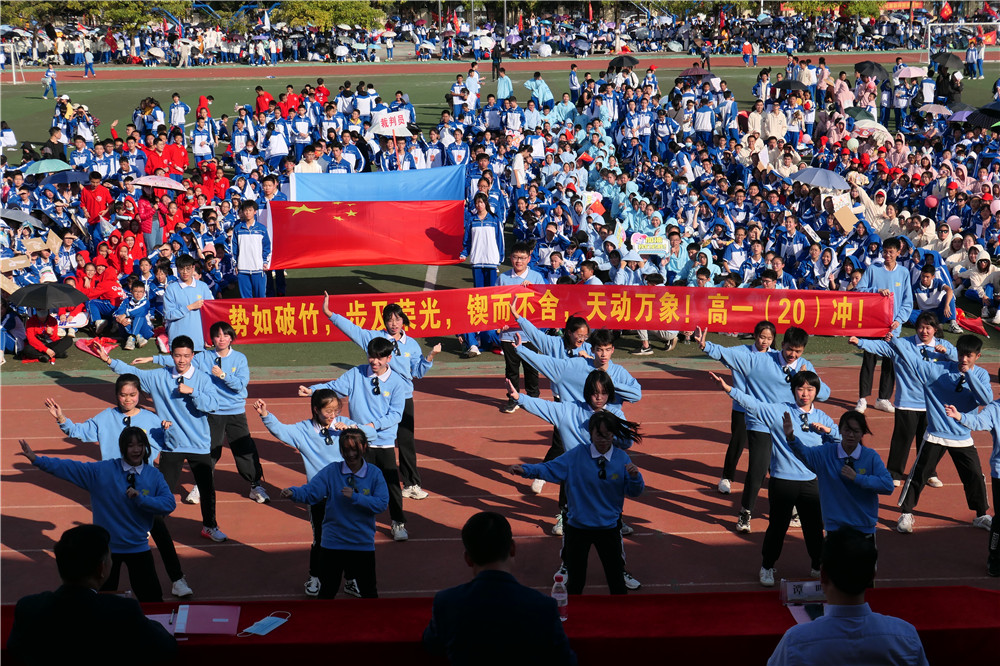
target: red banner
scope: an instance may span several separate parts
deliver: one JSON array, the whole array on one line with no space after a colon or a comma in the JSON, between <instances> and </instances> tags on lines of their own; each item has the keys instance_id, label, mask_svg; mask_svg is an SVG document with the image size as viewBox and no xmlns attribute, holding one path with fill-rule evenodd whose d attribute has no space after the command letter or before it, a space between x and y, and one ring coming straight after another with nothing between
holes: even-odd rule
<instances>
[{"instance_id":1,"label":"red banner","mask_svg":"<svg viewBox=\"0 0 1000 666\"><path fill-rule=\"evenodd\" d=\"M509 312L512 304L539 328L561 328L570 314L584 317L593 328L671 330L693 330L697 325L715 332L751 332L759 320L770 319L780 332L797 325L812 334L880 337L887 333L892 321L892 298L868 293L792 290L554 285L535 285L474 289L331 296L329 307L365 329L384 329L381 314L383 306L398 302L412 323L407 333L414 337L439 336L499 328L514 322ZM216 321L229 321L242 343L271 343L341 341L348 339L322 315L322 296L206 301L201 311L207 341L209 327Z\"/></svg>"},{"instance_id":2,"label":"red banner","mask_svg":"<svg viewBox=\"0 0 1000 666\"><path fill-rule=\"evenodd\" d=\"M459 263L464 233L463 211L464 201L329 202L272 202L269 207L272 244L271 269L282 269L343 266L373 266L389 264L415 264L442 265ZM421 226L420 220L436 220L436 227Z\"/></svg>"},{"instance_id":3,"label":"red banner","mask_svg":"<svg viewBox=\"0 0 1000 666\"><path fill-rule=\"evenodd\" d=\"M952 8L949 2L945 2L942 6L940 10L940 17L944 20L949 19L954 13Z\"/></svg>"}]
</instances>

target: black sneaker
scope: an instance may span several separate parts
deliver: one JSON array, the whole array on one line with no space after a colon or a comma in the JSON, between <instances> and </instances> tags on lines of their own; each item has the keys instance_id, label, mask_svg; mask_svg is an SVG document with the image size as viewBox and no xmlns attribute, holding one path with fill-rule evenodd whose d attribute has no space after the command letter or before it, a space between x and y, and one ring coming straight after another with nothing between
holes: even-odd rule
<instances>
[{"instance_id":1,"label":"black sneaker","mask_svg":"<svg viewBox=\"0 0 1000 666\"><path fill-rule=\"evenodd\" d=\"M518 403L513 401L509 401L499 409L502 413L511 414L518 410L520 407Z\"/></svg>"},{"instance_id":2,"label":"black sneaker","mask_svg":"<svg viewBox=\"0 0 1000 666\"><path fill-rule=\"evenodd\" d=\"M741 511L739 515L737 524L736 531L740 533L750 533L751 531L750 519L751 515L749 511Z\"/></svg>"}]
</instances>

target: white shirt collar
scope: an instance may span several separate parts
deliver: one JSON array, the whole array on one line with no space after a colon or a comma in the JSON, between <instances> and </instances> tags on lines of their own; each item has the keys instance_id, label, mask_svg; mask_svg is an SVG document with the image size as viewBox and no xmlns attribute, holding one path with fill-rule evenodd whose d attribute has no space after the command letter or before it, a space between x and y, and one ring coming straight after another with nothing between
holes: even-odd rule
<instances>
[{"instance_id":1,"label":"white shirt collar","mask_svg":"<svg viewBox=\"0 0 1000 666\"><path fill-rule=\"evenodd\" d=\"M610 462L614 450L614 446L610 447L607 452L603 454L599 452L596 448L592 442L589 449L591 457L595 459L603 457Z\"/></svg>"},{"instance_id":2,"label":"white shirt collar","mask_svg":"<svg viewBox=\"0 0 1000 666\"><path fill-rule=\"evenodd\" d=\"M191 283L185 283L183 280L179 279L177 281L182 289L191 288L195 287L198 281L194 279L192 279Z\"/></svg>"},{"instance_id":3,"label":"white shirt collar","mask_svg":"<svg viewBox=\"0 0 1000 666\"><path fill-rule=\"evenodd\" d=\"M380 383L383 383L387 380L391 373L391 369L387 364L385 371L380 375L376 375ZM370 378L373 376L373 372L370 366L366 366L366 377Z\"/></svg>"},{"instance_id":4,"label":"white shirt collar","mask_svg":"<svg viewBox=\"0 0 1000 666\"><path fill-rule=\"evenodd\" d=\"M365 461L362 462L362 466L358 472L352 472L346 462L347 461L342 461L341 466L341 474L348 475L352 474L356 477L361 478L365 478L368 470L368 463Z\"/></svg>"},{"instance_id":5,"label":"white shirt collar","mask_svg":"<svg viewBox=\"0 0 1000 666\"><path fill-rule=\"evenodd\" d=\"M129 473L133 472L140 475L145 467L145 463L141 463L137 466L134 467L126 462L124 458L121 461L121 465L124 472Z\"/></svg>"},{"instance_id":6,"label":"white shirt collar","mask_svg":"<svg viewBox=\"0 0 1000 666\"><path fill-rule=\"evenodd\" d=\"M192 364L186 372L181 374L176 372L176 368L175 366L171 374L175 380L179 377L183 376L186 379L190 379L193 377L195 369Z\"/></svg>"},{"instance_id":7,"label":"white shirt collar","mask_svg":"<svg viewBox=\"0 0 1000 666\"><path fill-rule=\"evenodd\" d=\"M842 445L842 443L838 443L837 451L837 455L838 459L846 459L848 456L855 460L859 460L861 452L862 447L859 443L852 452L851 454L847 454Z\"/></svg>"}]
</instances>

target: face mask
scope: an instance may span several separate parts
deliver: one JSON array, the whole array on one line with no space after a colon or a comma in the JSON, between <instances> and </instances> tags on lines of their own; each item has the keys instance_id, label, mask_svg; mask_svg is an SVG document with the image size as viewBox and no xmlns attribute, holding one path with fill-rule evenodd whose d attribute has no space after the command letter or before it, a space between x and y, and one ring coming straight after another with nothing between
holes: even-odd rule
<instances>
[{"instance_id":1,"label":"face mask","mask_svg":"<svg viewBox=\"0 0 1000 666\"><path fill-rule=\"evenodd\" d=\"M286 622L290 619L291 613L284 611L275 611L275 612L260 620L238 634L239 637L244 637L252 635L265 635ZM285 613L285 617L278 616L275 613Z\"/></svg>"},{"instance_id":2,"label":"face mask","mask_svg":"<svg viewBox=\"0 0 1000 666\"><path fill-rule=\"evenodd\" d=\"M693 195L689 195L688 199L690 203L696 203L698 198L697 196L692 194Z\"/></svg>"}]
</instances>

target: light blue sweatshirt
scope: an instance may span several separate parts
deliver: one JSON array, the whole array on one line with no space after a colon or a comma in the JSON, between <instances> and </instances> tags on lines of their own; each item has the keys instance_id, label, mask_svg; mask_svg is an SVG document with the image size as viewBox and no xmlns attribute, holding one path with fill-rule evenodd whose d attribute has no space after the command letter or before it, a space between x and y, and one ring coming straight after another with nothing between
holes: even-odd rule
<instances>
[{"instance_id":1,"label":"light blue sweatshirt","mask_svg":"<svg viewBox=\"0 0 1000 666\"><path fill-rule=\"evenodd\" d=\"M879 505L878 494L889 495L894 491L893 479L876 451L858 444L854 466L856 477L851 482L840 474L847 458L838 456L842 451L839 440L825 440L821 446L804 446L795 435L790 443L792 450L818 478L820 501L825 530L829 533L844 527L850 527L867 534L874 534L877 524Z\"/></svg>"},{"instance_id":2,"label":"light blue sweatshirt","mask_svg":"<svg viewBox=\"0 0 1000 666\"><path fill-rule=\"evenodd\" d=\"M192 358L192 365L198 370L206 374L216 389L219 407L211 413L222 415L244 414L246 411L247 387L250 380L250 372L246 355L232 349L223 359L216 350L206 350ZM153 357L153 362L160 366L172 369L174 365L171 355L158 355ZM220 378L212 374L212 367L217 363L216 359L221 359L220 365L226 377Z\"/></svg>"},{"instance_id":3,"label":"light blue sweatshirt","mask_svg":"<svg viewBox=\"0 0 1000 666\"><path fill-rule=\"evenodd\" d=\"M155 515L169 515L176 507L175 499L159 470L148 464L143 465L141 473L136 474L135 487L139 494L133 498L126 497L128 487L127 474L120 458L96 462L82 462L58 458L37 456L33 464L40 469L90 492L93 522L107 529L111 536L110 548L113 553L125 554L149 551L148 536Z\"/></svg>"},{"instance_id":4,"label":"light blue sweatshirt","mask_svg":"<svg viewBox=\"0 0 1000 666\"><path fill-rule=\"evenodd\" d=\"M348 397L351 417L358 423L372 423L376 431L376 437L370 441L370 446L378 448L395 447L398 426L402 418L405 401L406 383L399 373L393 372L390 367L386 381L379 381L379 391L377 395L373 393L375 386L370 375L370 366L366 364L350 369L335 380L309 387L314 391L325 388L333 390L339 395Z\"/></svg>"},{"instance_id":5,"label":"light blue sweatshirt","mask_svg":"<svg viewBox=\"0 0 1000 666\"><path fill-rule=\"evenodd\" d=\"M297 502L315 504L325 500L325 515L322 530L321 547L329 549L364 551L374 551L375 516L387 508L389 500L388 488L381 471L376 467L365 462L357 474L351 474L344 462L334 462L324 468L304 486L292 487L292 499ZM355 491L349 499L341 493L344 487L353 487Z\"/></svg>"},{"instance_id":6,"label":"light blue sweatshirt","mask_svg":"<svg viewBox=\"0 0 1000 666\"><path fill-rule=\"evenodd\" d=\"M119 438L121 433L125 428L124 415L115 407L104 410L85 422L77 424L67 417L59 426L64 434L84 442L97 442L100 447L102 461L121 457ZM162 427L162 420L157 414L140 408L139 413L129 418L129 425L143 429L149 439L152 451L150 461L155 460L162 446L165 432Z\"/></svg>"},{"instance_id":7,"label":"light blue sweatshirt","mask_svg":"<svg viewBox=\"0 0 1000 666\"><path fill-rule=\"evenodd\" d=\"M924 389L923 384L916 375L908 370L908 366L900 362L896 367L896 389L893 403L895 408L914 411L925 411ZM928 346L921 343L916 335L900 339L912 344L924 361L934 363L952 361L957 361L957 350L948 340L933 338ZM882 340L859 339L858 347L863 350L884 357L895 358L897 354L891 345ZM936 345L943 345L948 351L943 354L935 350Z\"/></svg>"},{"instance_id":8,"label":"light blue sweatshirt","mask_svg":"<svg viewBox=\"0 0 1000 666\"><path fill-rule=\"evenodd\" d=\"M747 392L747 374L750 370L753 355L767 353L757 351L755 344L731 347L725 347L706 340L706 345L704 351L709 357L719 361L732 372L732 383L734 387ZM746 411L739 404L733 401L733 411L742 412Z\"/></svg>"},{"instance_id":9,"label":"light blue sweatshirt","mask_svg":"<svg viewBox=\"0 0 1000 666\"><path fill-rule=\"evenodd\" d=\"M206 374L195 369L190 379L185 379L185 384L195 389L191 395L181 394L171 369L140 370L114 358L109 367L118 374L132 373L138 376L142 390L151 396L159 417L172 423L171 427L165 431L162 447L163 452L202 454L210 453L211 440L207 414L218 408L217 392Z\"/></svg>"},{"instance_id":10,"label":"light blue sweatshirt","mask_svg":"<svg viewBox=\"0 0 1000 666\"><path fill-rule=\"evenodd\" d=\"M587 377L595 368L596 360L578 357L562 359L552 358L529 350L523 346L516 348L520 357L551 380L553 387L553 392L563 400L579 402L585 402L583 391ZM641 386L622 366L609 362L607 370L615 387L616 397L615 405L625 402L638 402L641 398Z\"/></svg>"},{"instance_id":11,"label":"light blue sweatshirt","mask_svg":"<svg viewBox=\"0 0 1000 666\"><path fill-rule=\"evenodd\" d=\"M893 320L901 325L908 321L913 308L913 299L910 270L897 263L894 270L890 272L884 265L878 264L870 266L866 269L856 289L860 292L877 292L884 289L892 291L894 295L893 308ZM895 329L893 333L897 338L901 330L901 326Z\"/></svg>"},{"instance_id":12,"label":"light blue sweatshirt","mask_svg":"<svg viewBox=\"0 0 1000 666\"><path fill-rule=\"evenodd\" d=\"M644 491L644 482L641 473L634 480L625 472L625 468L631 461L627 453L616 447L609 449L610 459L605 464L605 479L599 477L600 470L596 451L589 442L587 446L579 446L551 461L539 464L526 464L522 466L526 477L565 484L569 504L567 518L569 525L581 529L611 529L617 525L623 509L625 496L638 497Z\"/></svg>"},{"instance_id":13,"label":"light blue sweatshirt","mask_svg":"<svg viewBox=\"0 0 1000 666\"><path fill-rule=\"evenodd\" d=\"M366 353L368 343L373 339L380 337L386 338L395 344L394 352L390 361L390 368L404 380L408 387L404 395L404 399L412 399L413 391L413 380L422 378L433 365L433 361L429 361L424 357L419 343L414 339L404 334L402 338L398 341L384 330L375 330L363 329L344 316L335 313L330 316L331 321L336 326Z\"/></svg>"},{"instance_id":14,"label":"light blue sweatshirt","mask_svg":"<svg viewBox=\"0 0 1000 666\"><path fill-rule=\"evenodd\" d=\"M787 403L792 397L790 386L791 378L800 371L815 371L814 366L803 357L798 357L795 367L786 365L781 350L771 350L764 353L750 356L751 361L746 376L751 379L747 382L747 392L757 400L767 403ZM747 429L751 431L768 432L772 429L759 419L750 414L748 409L746 420ZM818 403L830 398L830 389L823 381L815 399Z\"/></svg>"},{"instance_id":15,"label":"light blue sweatshirt","mask_svg":"<svg viewBox=\"0 0 1000 666\"><path fill-rule=\"evenodd\" d=\"M191 338L194 344L194 351L199 352L204 350L204 335L200 310L188 310L187 306L196 302L200 298L207 301L213 299L211 291L207 284L195 278L191 286L183 286L180 281L168 283L164 295L164 318L168 337L171 342L180 335L185 335Z\"/></svg>"},{"instance_id":16,"label":"light blue sweatshirt","mask_svg":"<svg viewBox=\"0 0 1000 666\"><path fill-rule=\"evenodd\" d=\"M992 479L1000 479L1000 431L1000 401L993 401L977 414L973 411L962 415L961 424L973 430L989 430L993 440L993 446L989 464Z\"/></svg>"},{"instance_id":17,"label":"light blue sweatshirt","mask_svg":"<svg viewBox=\"0 0 1000 666\"><path fill-rule=\"evenodd\" d=\"M556 427L562 441L564 450L569 451L581 445L588 446L590 442L589 421L595 412L588 403L572 402L555 402L520 394L517 403L528 412L543 419ZM625 419L624 413L618 406L609 404L604 408L609 412L614 414L620 418ZM619 448L631 448L630 440L627 445Z\"/></svg>"},{"instance_id":18,"label":"light blue sweatshirt","mask_svg":"<svg viewBox=\"0 0 1000 666\"><path fill-rule=\"evenodd\" d=\"M323 468L332 463L343 461L339 446L339 436L341 432L330 428L331 444L327 444L321 428L311 419L288 425L279 421L271 412L261 420L269 432L281 442L298 450L304 461L307 482L312 480ZM371 442L375 439L376 433L373 427L358 424L350 419L338 416L336 420L362 430Z\"/></svg>"},{"instance_id":19,"label":"light blue sweatshirt","mask_svg":"<svg viewBox=\"0 0 1000 666\"><path fill-rule=\"evenodd\" d=\"M814 422L831 428L831 433L825 437L830 441L840 441L839 429L829 416L814 406L809 412L804 412L795 402L775 403L763 402L743 391L734 388L730 393L731 397L745 408L748 421L752 418L766 426L772 439L772 453L770 467L770 477L792 481L811 481L817 476L793 453L785 437L783 426L783 419L786 412L791 414L797 437L802 445L809 447L819 447L823 441L823 436L809 429L808 424Z\"/></svg>"},{"instance_id":20,"label":"light blue sweatshirt","mask_svg":"<svg viewBox=\"0 0 1000 666\"><path fill-rule=\"evenodd\" d=\"M517 317L517 322L524 340L531 343L538 349L538 353L558 359L564 359L578 357L581 352L594 356L589 342L585 342L581 347L571 351L566 349L564 339L561 335L556 336L547 334L536 327L524 317Z\"/></svg>"},{"instance_id":21,"label":"light blue sweatshirt","mask_svg":"<svg viewBox=\"0 0 1000 666\"><path fill-rule=\"evenodd\" d=\"M923 384L927 416L927 428L925 434L950 440L960 440L970 439L970 432L956 421L948 417L944 405L950 404L963 413L990 403L993 399L988 372L979 365L964 373L959 372L957 362L926 363L913 345L901 342L895 336L890 343L897 354L897 359Z\"/></svg>"}]
</instances>

